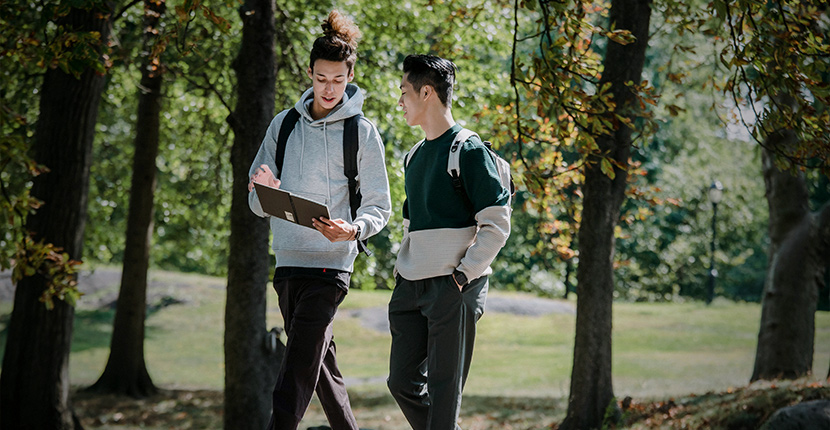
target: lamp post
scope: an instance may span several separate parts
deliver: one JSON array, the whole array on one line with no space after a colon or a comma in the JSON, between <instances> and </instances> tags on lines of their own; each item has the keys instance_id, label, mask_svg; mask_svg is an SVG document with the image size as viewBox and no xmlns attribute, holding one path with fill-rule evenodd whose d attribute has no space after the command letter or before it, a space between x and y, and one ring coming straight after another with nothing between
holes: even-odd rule
<instances>
[{"instance_id":1,"label":"lamp post","mask_svg":"<svg viewBox=\"0 0 830 430\"><path fill-rule=\"evenodd\" d=\"M723 187L720 181L715 180L710 186L708 190L708 197L712 205L713 210L712 217L712 234L710 246L711 252L711 256L708 280L706 303L710 304L714 297L715 280L718 274L715 265L716 228L717 207L721 200L723 195Z\"/></svg>"}]
</instances>

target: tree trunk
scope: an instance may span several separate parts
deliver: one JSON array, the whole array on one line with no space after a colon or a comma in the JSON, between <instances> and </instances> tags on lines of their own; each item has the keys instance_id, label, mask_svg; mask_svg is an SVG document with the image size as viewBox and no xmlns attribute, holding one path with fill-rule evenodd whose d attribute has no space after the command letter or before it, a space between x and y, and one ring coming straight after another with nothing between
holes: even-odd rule
<instances>
[{"instance_id":1,"label":"tree trunk","mask_svg":"<svg viewBox=\"0 0 830 430\"><path fill-rule=\"evenodd\" d=\"M103 374L89 390L101 393L121 394L139 398L150 396L158 391L152 381L146 368L144 350L147 276L153 228L154 194L156 186L156 160L159 148L160 118L161 113L163 72L158 57L152 56L154 42L158 34L156 30L166 7L165 3L145 0L144 37L144 51L147 56L142 62L142 75L139 87L139 100L136 126L135 147L121 284L117 303L109 358Z\"/></svg>"},{"instance_id":2,"label":"tree trunk","mask_svg":"<svg viewBox=\"0 0 830 430\"><path fill-rule=\"evenodd\" d=\"M780 170L774 163L774 156L769 150L763 149L763 169L770 217L769 230L771 243L768 258L768 271L762 301L762 312L755 363L751 381L781 378L793 379L811 374L813 361L815 329L815 312L817 307L818 295L827 261L830 236L830 205L826 205L818 214L810 213L807 186L803 175ZM765 144L765 148L795 144L795 138L791 132L771 135Z\"/></svg>"},{"instance_id":3,"label":"tree trunk","mask_svg":"<svg viewBox=\"0 0 830 430\"><path fill-rule=\"evenodd\" d=\"M614 230L619 218L627 181L627 169L614 168L615 176L613 180L601 171L598 157L592 157L585 169L585 177L582 221L578 232L579 260L577 271L577 316L573 366L567 415L559 429L597 429L602 427L608 411L610 420L617 421L619 414L613 393L611 368L612 334L612 303L614 287L613 260L615 243ZM649 0L612 0L609 23L615 28L630 30L637 41L626 46L609 41L603 68L604 72L599 85L610 82L617 113L633 119L639 116L639 103L626 85L627 81L640 82L648 40L648 33L651 9ZM613 135L601 135L597 140L602 155L612 158L621 166L627 166L631 147L631 129L615 121L618 125Z\"/></svg>"},{"instance_id":4,"label":"tree trunk","mask_svg":"<svg viewBox=\"0 0 830 430\"><path fill-rule=\"evenodd\" d=\"M562 298L566 301L569 297L569 293L573 290L572 281L571 281L574 268L574 263L573 258L568 258L565 262L566 270L564 278L564 293Z\"/></svg>"},{"instance_id":5,"label":"tree trunk","mask_svg":"<svg viewBox=\"0 0 830 430\"><path fill-rule=\"evenodd\" d=\"M88 69L78 77L65 73L57 67L46 71L41 89L40 113L35 132L33 149L35 161L48 167L50 171L35 178L31 194L45 203L27 219L27 229L33 232L34 238L63 248L70 258L80 260L82 256L82 241L85 227L91 150L99 103L104 86L104 76ZM16 287L14 308L11 315L0 383L0 427L5 430L26 429L75 429L69 399L68 363L73 325L74 308L64 301L56 300L54 309L50 311L38 300L47 286L47 279L38 274L21 280ZM108 11L94 8L90 10L72 9L62 21L71 31L98 31L104 44L109 35Z\"/></svg>"},{"instance_id":6,"label":"tree trunk","mask_svg":"<svg viewBox=\"0 0 830 430\"><path fill-rule=\"evenodd\" d=\"M267 426L271 409L271 395L281 357L275 352L266 349L265 303L270 261L268 251L269 226L266 219L259 218L251 212L247 204L249 176L248 172L274 113L276 70L274 6L272 0L247 0L240 10L243 26L242 42L239 53L232 66L237 76L237 107L228 119L234 133L231 161L233 173L230 246L228 268L228 283L225 316L225 368L224 429L261 429Z\"/></svg>"}]
</instances>

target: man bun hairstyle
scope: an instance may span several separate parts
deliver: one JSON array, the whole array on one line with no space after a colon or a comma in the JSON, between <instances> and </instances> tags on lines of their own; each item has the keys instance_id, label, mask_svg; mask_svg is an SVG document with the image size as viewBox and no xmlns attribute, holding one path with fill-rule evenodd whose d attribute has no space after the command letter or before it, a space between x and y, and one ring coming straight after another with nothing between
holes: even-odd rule
<instances>
[{"instance_id":1,"label":"man bun hairstyle","mask_svg":"<svg viewBox=\"0 0 830 430\"><path fill-rule=\"evenodd\" d=\"M453 87L455 83L455 73L457 69L456 65L452 62L446 59L432 55L416 54L418 55L410 55L405 58L403 65L403 71L407 75L407 79L414 89L418 91L425 85L430 85L435 89L438 96L443 105L449 107L452 99Z\"/></svg>"},{"instance_id":2,"label":"man bun hairstyle","mask_svg":"<svg viewBox=\"0 0 830 430\"><path fill-rule=\"evenodd\" d=\"M313 69L315 61L319 59L336 62L345 62L351 72L357 57L357 43L362 36L362 34L356 24L350 19L343 15L338 10L332 10L321 26L324 34L316 39L313 45L311 52L309 68Z\"/></svg>"}]
</instances>

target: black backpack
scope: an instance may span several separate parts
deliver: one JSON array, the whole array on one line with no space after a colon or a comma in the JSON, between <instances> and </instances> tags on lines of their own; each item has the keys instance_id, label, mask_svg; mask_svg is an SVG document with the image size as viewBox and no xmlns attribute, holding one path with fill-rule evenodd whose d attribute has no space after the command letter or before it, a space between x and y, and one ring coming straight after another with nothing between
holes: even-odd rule
<instances>
[{"instance_id":1,"label":"black backpack","mask_svg":"<svg viewBox=\"0 0 830 430\"><path fill-rule=\"evenodd\" d=\"M358 123L362 115L358 114L344 120L343 148L344 160L344 173L348 180L349 192L349 198L352 220L355 219L362 200L362 196L356 179L358 172L357 154L358 150ZM280 180L284 158L287 140L300 117L299 111L292 107L287 113L282 122L278 137L275 158L277 172L276 177ZM358 240L358 252L365 252L368 256L373 255L368 248L366 240Z\"/></svg>"}]
</instances>

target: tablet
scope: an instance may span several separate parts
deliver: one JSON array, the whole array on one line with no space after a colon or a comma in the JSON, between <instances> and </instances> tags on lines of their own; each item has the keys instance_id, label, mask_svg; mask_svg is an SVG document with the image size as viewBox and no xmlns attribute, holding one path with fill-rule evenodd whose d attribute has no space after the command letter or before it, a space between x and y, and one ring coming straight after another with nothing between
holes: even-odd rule
<instances>
[{"instance_id":1,"label":"tablet","mask_svg":"<svg viewBox=\"0 0 830 430\"><path fill-rule=\"evenodd\" d=\"M312 218L322 218L331 219L329 208L325 205L283 190L274 188L255 182L254 185L261 205L264 211L270 215L290 222L310 228L313 228Z\"/></svg>"}]
</instances>

